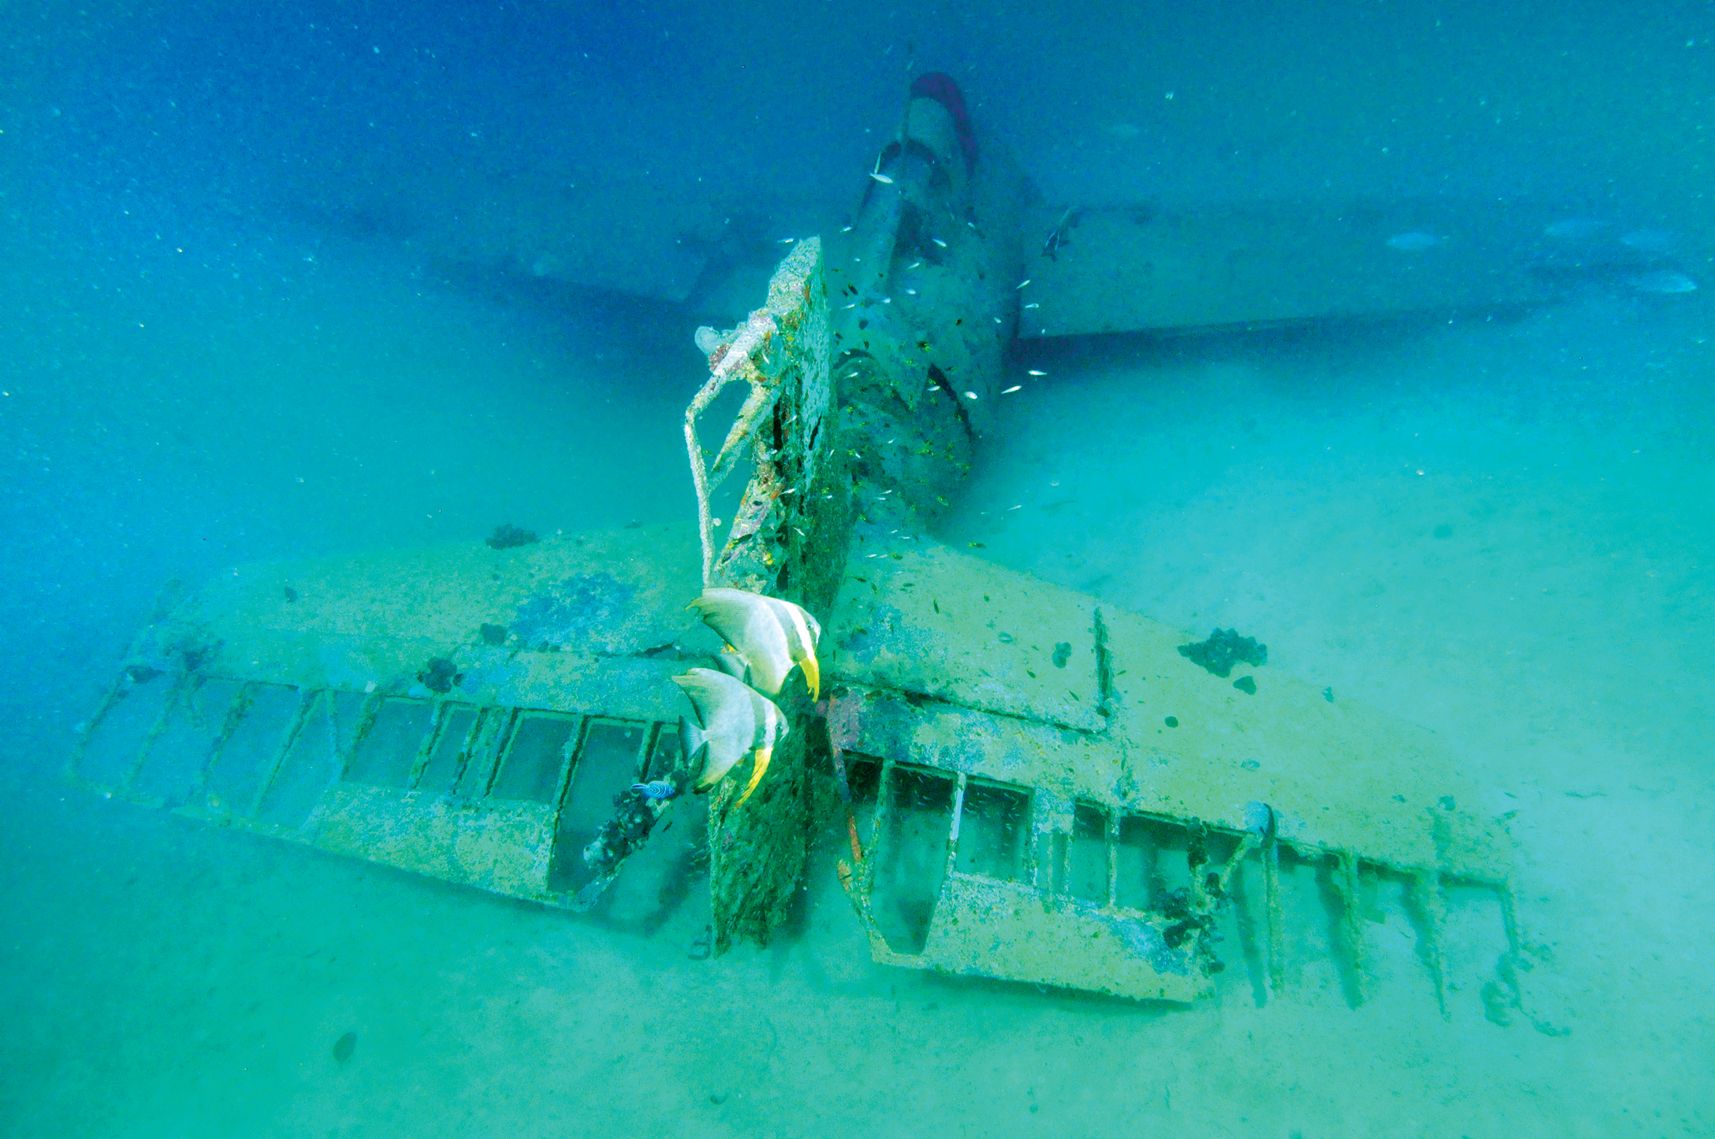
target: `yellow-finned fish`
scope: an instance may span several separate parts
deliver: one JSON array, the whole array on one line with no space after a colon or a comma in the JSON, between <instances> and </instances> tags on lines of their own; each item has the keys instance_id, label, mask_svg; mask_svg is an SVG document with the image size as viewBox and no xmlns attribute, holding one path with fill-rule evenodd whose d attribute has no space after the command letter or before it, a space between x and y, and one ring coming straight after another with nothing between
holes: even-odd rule
<instances>
[{"instance_id":1,"label":"yellow-finned fish","mask_svg":"<svg viewBox=\"0 0 1715 1139\"><path fill-rule=\"evenodd\" d=\"M819 699L819 665L815 651L821 628L813 616L793 602L732 588L710 587L692 603L707 624L744 660L751 684L768 695L778 695L794 666L801 668L812 700Z\"/></svg>"},{"instance_id":2,"label":"yellow-finned fish","mask_svg":"<svg viewBox=\"0 0 1715 1139\"><path fill-rule=\"evenodd\" d=\"M713 669L695 668L671 679L684 691L692 706L692 716L681 720L679 727L684 753L693 766L700 754L703 762L694 779L696 791L704 792L721 780L747 755L755 754L755 764L750 780L734 807L742 805L756 788L771 761L773 747L789 733L785 717L771 700L736 678Z\"/></svg>"}]
</instances>

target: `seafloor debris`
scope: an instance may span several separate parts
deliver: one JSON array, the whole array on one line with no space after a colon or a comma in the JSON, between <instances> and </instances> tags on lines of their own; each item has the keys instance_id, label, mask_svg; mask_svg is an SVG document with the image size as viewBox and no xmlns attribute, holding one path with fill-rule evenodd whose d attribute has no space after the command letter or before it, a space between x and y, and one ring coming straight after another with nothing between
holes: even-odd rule
<instances>
[{"instance_id":1,"label":"seafloor debris","mask_svg":"<svg viewBox=\"0 0 1715 1139\"><path fill-rule=\"evenodd\" d=\"M1230 675L1233 666L1239 663L1260 667L1266 663L1267 647L1253 638L1241 636L1235 629L1216 628L1206 640L1177 646L1180 654L1216 676L1224 678Z\"/></svg>"},{"instance_id":2,"label":"seafloor debris","mask_svg":"<svg viewBox=\"0 0 1715 1139\"><path fill-rule=\"evenodd\" d=\"M518 527L509 523L504 523L497 526L491 535L485 540L486 544L495 549L507 549L532 544L539 540L536 532Z\"/></svg>"},{"instance_id":3,"label":"seafloor debris","mask_svg":"<svg viewBox=\"0 0 1715 1139\"><path fill-rule=\"evenodd\" d=\"M337 1063L344 1064L348 1062L354 1054L357 1041L357 1033L353 1031L347 1031L338 1038L332 1047L332 1056Z\"/></svg>"},{"instance_id":4,"label":"seafloor debris","mask_svg":"<svg viewBox=\"0 0 1715 1139\"><path fill-rule=\"evenodd\" d=\"M452 660L446 657L436 657L430 659L425 666L417 675L417 680L429 691L444 695L462 680L463 675Z\"/></svg>"}]
</instances>

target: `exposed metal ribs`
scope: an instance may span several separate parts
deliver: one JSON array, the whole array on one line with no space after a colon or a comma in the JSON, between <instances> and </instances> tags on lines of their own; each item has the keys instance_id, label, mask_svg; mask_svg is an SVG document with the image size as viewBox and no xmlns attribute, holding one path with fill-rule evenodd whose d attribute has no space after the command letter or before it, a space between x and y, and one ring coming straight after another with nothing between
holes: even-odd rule
<instances>
[{"instance_id":1,"label":"exposed metal ribs","mask_svg":"<svg viewBox=\"0 0 1715 1139\"><path fill-rule=\"evenodd\" d=\"M1239 830L1148 811L1114 810L1106 805L1062 798L1051 791L885 758L847 754L866 843L863 864L847 884L879 961L902 965L1066 985L1147 999L1191 1001L1236 978L1246 979L1257 1002L1265 1002L1298 982L1326 988L1354 1007L1373 996L1375 986L1412 977L1428 982L1443 1016L1451 1016L1454 995L1479 992L1498 975L1506 980L1519 948L1510 883L1445 875L1431 867L1397 867L1347 851L1280 838L1271 827ZM1459 955L1455 976L1449 950L1451 917L1472 945Z\"/></svg>"},{"instance_id":2,"label":"exposed metal ribs","mask_svg":"<svg viewBox=\"0 0 1715 1139\"><path fill-rule=\"evenodd\" d=\"M676 725L562 711L309 687L207 675L131 669L123 672L82 732L67 771L71 780L96 792L546 903L572 907L588 876L581 852L612 809L615 792L665 773L678 746Z\"/></svg>"}]
</instances>

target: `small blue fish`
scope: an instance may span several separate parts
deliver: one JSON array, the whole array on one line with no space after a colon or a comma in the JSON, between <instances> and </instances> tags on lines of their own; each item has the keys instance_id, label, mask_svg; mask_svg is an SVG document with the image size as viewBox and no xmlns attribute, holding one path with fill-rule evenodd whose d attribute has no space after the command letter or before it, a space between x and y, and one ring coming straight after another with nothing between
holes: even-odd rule
<instances>
[{"instance_id":1,"label":"small blue fish","mask_svg":"<svg viewBox=\"0 0 1715 1139\"><path fill-rule=\"evenodd\" d=\"M674 798L678 793L677 788L670 781L663 779L658 779L647 782L634 783L631 787L632 791L641 795L645 800L656 801L662 801Z\"/></svg>"}]
</instances>

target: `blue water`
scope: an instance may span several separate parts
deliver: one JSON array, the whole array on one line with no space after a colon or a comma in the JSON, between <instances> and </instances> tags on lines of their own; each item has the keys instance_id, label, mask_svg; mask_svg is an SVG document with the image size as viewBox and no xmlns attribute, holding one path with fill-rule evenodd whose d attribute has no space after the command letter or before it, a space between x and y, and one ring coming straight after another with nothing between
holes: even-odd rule
<instances>
[{"instance_id":1,"label":"blue water","mask_svg":"<svg viewBox=\"0 0 1715 1139\"><path fill-rule=\"evenodd\" d=\"M1241 1135L1700 1135L1715 1132L1715 998L1710 997L1715 603L1715 214L1715 9L1706 3L983 6L449 4L24 3L0 8L0 634L8 669L0 766L0 1132L11 1135L1084 1135L1122 1128ZM553 533L693 519L679 420L703 373L690 333L715 312L554 286L524 271L449 266L432 238L480 229L483 200L613 183L737 211L764 244L850 211L913 74L929 68L957 76L981 125L1011 147L1047 201L1065 203L1531 199L1618 230L1665 234L1697 291L1667 297L1596 288L1520 318L1160 342L1125 339L1038 345L1014 364L1048 373L1007 402L942 537L983 544L985 556L1192 630L1222 624L1265 632L1275 666L1437 730L1512 811L1537 1023L1439 1018L1432 1003L1209 1005L1179 1012L940 978L872 964L825 866L816 865L803 919L771 947L693 962L683 947L88 796L62 785L60 765L164 582L228 574L240 562L477 539L505 520ZM623 251L626 217L589 241Z\"/></svg>"}]
</instances>

